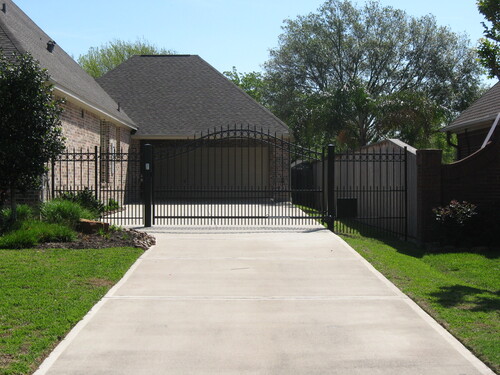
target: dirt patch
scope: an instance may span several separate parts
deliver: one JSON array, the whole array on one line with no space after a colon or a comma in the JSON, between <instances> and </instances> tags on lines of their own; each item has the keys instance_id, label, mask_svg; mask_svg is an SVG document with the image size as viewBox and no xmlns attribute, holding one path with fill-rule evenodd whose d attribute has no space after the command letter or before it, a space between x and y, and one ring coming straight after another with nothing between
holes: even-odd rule
<instances>
[{"instance_id":1,"label":"dirt patch","mask_svg":"<svg viewBox=\"0 0 500 375\"><path fill-rule=\"evenodd\" d=\"M99 278L91 278L85 281L85 284L97 287L109 287L115 284L114 283L114 282L110 280Z\"/></svg>"},{"instance_id":2,"label":"dirt patch","mask_svg":"<svg viewBox=\"0 0 500 375\"><path fill-rule=\"evenodd\" d=\"M146 250L155 244L156 242L154 237L144 232L140 232L132 229L124 229L116 231L110 231L104 234L94 233L96 234L85 234L79 233L76 241L71 242L49 243L44 243L37 246L40 249L56 248L79 249L91 249L98 248L121 247L136 247Z\"/></svg>"},{"instance_id":3,"label":"dirt patch","mask_svg":"<svg viewBox=\"0 0 500 375\"><path fill-rule=\"evenodd\" d=\"M15 356L11 354L0 354L0 368L4 367L5 368L15 361Z\"/></svg>"}]
</instances>

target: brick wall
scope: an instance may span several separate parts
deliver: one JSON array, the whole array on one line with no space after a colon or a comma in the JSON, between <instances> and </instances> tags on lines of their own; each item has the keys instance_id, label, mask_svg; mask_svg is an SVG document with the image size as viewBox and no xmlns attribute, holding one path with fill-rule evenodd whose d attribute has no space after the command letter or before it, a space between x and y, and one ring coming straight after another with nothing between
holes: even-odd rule
<instances>
[{"instance_id":1,"label":"brick wall","mask_svg":"<svg viewBox=\"0 0 500 375\"><path fill-rule=\"evenodd\" d=\"M482 129L473 131L468 131L457 135L458 144L457 155L457 159L460 160L465 158L480 149L488 133L489 128Z\"/></svg>"},{"instance_id":2,"label":"brick wall","mask_svg":"<svg viewBox=\"0 0 500 375\"><path fill-rule=\"evenodd\" d=\"M84 109L69 101L64 104L61 119L63 134L66 139L66 148L69 150L81 150L92 149L96 146L100 146L100 131L101 121L97 115Z\"/></svg>"},{"instance_id":3,"label":"brick wall","mask_svg":"<svg viewBox=\"0 0 500 375\"><path fill-rule=\"evenodd\" d=\"M109 191L113 188L119 190L124 188L128 171L127 164L124 160L123 153L128 153L131 140L130 130L126 128L121 128L93 113L71 102L66 102L64 106L64 110L61 116L63 134L66 138L66 152L62 154L54 169L54 182L55 190L70 191L79 191L87 188L97 193L104 200L111 198L115 199L114 195ZM44 184L43 199L52 199L52 170L50 170ZM123 193L117 193L117 200L123 203ZM101 171L96 186L96 167ZM96 164L96 147L98 147L98 155L99 160Z\"/></svg>"},{"instance_id":4,"label":"brick wall","mask_svg":"<svg viewBox=\"0 0 500 375\"><path fill-rule=\"evenodd\" d=\"M480 151L466 158L451 164L441 166L442 182L442 203L446 204L453 199L462 201L465 200L478 205L486 206L500 202L500 137L498 132L493 141Z\"/></svg>"},{"instance_id":5,"label":"brick wall","mask_svg":"<svg viewBox=\"0 0 500 375\"><path fill-rule=\"evenodd\" d=\"M435 239L436 234L433 230L435 223L433 208L446 205L452 200L467 201L477 205L481 210L500 205L500 132L497 131L492 138L491 142L483 149L466 158L451 164L441 164L441 150L417 150L417 201L418 239L423 242L428 242Z\"/></svg>"}]
</instances>

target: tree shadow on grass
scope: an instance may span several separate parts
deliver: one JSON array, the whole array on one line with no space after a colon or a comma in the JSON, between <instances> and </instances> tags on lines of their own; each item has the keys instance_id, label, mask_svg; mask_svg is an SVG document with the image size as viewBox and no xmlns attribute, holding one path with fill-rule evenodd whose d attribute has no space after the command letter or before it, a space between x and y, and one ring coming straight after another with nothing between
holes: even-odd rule
<instances>
[{"instance_id":1,"label":"tree shadow on grass","mask_svg":"<svg viewBox=\"0 0 500 375\"><path fill-rule=\"evenodd\" d=\"M498 311L500 308L500 291L492 292L487 290L456 284L456 285L441 287L439 291L431 294L431 296L436 297L439 304L445 308L456 307L465 310L483 312Z\"/></svg>"}]
</instances>

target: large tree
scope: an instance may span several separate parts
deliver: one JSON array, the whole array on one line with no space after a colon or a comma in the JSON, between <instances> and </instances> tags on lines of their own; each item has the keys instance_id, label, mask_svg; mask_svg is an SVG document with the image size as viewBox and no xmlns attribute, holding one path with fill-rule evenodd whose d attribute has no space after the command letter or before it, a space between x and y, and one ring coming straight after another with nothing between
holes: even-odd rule
<instances>
[{"instance_id":1,"label":"large tree","mask_svg":"<svg viewBox=\"0 0 500 375\"><path fill-rule=\"evenodd\" d=\"M174 51L158 47L151 43L143 39L139 39L134 42L120 40L116 39L99 47L91 47L87 53L78 57L78 62L83 69L89 74L95 78L99 77L111 70L134 55L154 55L171 54L175 53Z\"/></svg>"},{"instance_id":2,"label":"large tree","mask_svg":"<svg viewBox=\"0 0 500 375\"><path fill-rule=\"evenodd\" d=\"M244 73L239 72L233 65L232 71L224 71L223 75L239 87L254 99L261 104L265 105L265 98L268 91L267 82L263 76L262 73L253 71L254 72Z\"/></svg>"},{"instance_id":3,"label":"large tree","mask_svg":"<svg viewBox=\"0 0 500 375\"><path fill-rule=\"evenodd\" d=\"M411 17L401 10L382 6L377 2L368 2L362 7L357 7L349 1L329 0L315 13L285 21L278 47L271 51L271 58L265 65L270 90L266 99L275 113L292 127L298 140L308 145L335 140L351 146L360 146L387 136L398 136L417 145L425 140L444 122L466 107L477 97L480 79L480 70L467 40L444 27L439 27L432 15L417 18Z\"/></svg>"},{"instance_id":4,"label":"large tree","mask_svg":"<svg viewBox=\"0 0 500 375\"><path fill-rule=\"evenodd\" d=\"M497 0L479 0L477 3L479 11L483 14L491 26L488 25L483 22L484 32L485 38L481 39L478 48L478 56L479 54L481 64L488 70L489 78L496 78L500 79L500 2Z\"/></svg>"},{"instance_id":5,"label":"large tree","mask_svg":"<svg viewBox=\"0 0 500 375\"><path fill-rule=\"evenodd\" d=\"M53 87L49 82L49 75L30 54L17 55L6 57L0 52L0 187L0 191L10 191L12 208L15 216L15 194L17 190L24 191L28 189L40 187L41 178L45 170L45 164L64 150L64 144L59 117L62 110L60 105L61 101L55 98L53 94Z\"/></svg>"}]
</instances>

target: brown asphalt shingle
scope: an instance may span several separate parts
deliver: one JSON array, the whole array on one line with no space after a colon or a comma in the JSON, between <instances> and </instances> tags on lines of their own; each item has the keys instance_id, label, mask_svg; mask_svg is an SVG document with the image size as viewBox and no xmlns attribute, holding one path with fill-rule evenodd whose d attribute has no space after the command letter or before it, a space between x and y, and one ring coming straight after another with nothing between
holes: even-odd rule
<instances>
[{"instance_id":1,"label":"brown asphalt shingle","mask_svg":"<svg viewBox=\"0 0 500 375\"><path fill-rule=\"evenodd\" d=\"M500 113L500 81L489 90L469 107L458 116L454 121L444 128L444 130L448 130L459 129L465 126L492 120Z\"/></svg>"},{"instance_id":2,"label":"brown asphalt shingle","mask_svg":"<svg viewBox=\"0 0 500 375\"><path fill-rule=\"evenodd\" d=\"M113 70L98 79L99 84L115 99L139 127L138 136L171 136L176 137L192 136L211 129L232 126L249 126L283 135L289 134L289 129L285 124L197 55L162 55L160 56L134 56Z\"/></svg>"}]
</instances>

